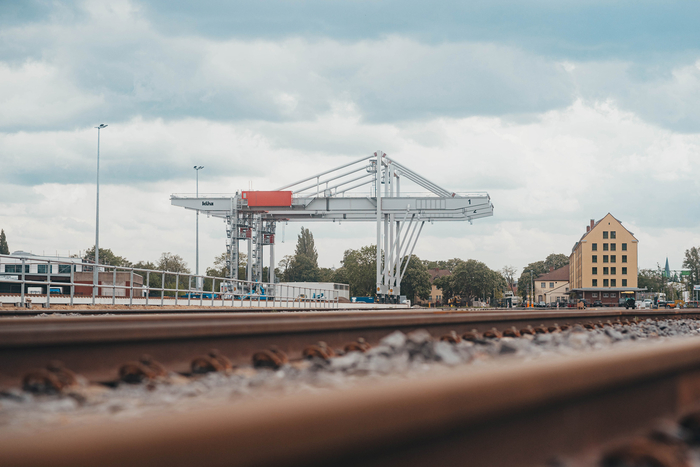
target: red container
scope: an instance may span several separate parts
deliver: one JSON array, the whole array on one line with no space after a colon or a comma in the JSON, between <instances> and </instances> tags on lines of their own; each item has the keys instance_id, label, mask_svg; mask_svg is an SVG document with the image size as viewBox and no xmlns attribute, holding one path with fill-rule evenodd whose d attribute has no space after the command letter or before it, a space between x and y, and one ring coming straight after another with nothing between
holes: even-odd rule
<instances>
[{"instance_id":1,"label":"red container","mask_svg":"<svg viewBox=\"0 0 700 467\"><path fill-rule=\"evenodd\" d=\"M290 207L292 203L292 191L242 191L242 198L247 201L249 207Z\"/></svg>"}]
</instances>

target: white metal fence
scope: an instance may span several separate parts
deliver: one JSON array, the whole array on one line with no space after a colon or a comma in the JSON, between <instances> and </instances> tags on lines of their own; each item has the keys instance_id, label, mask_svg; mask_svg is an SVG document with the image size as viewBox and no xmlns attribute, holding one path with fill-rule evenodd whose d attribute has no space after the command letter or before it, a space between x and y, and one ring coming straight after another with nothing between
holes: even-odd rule
<instances>
[{"instance_id":1,"label":"white metal fence","mask_svg":"<svg viewBox=\"0 0 700 467\"><path fill-rule=\"evenodd\" d=\"M26 256L0 255L0 303L12 303L24 307L30 304L39 304L49 309L51 305L105 305L202 306L252 308L338 308L338 291L307 287L244 281L204 275L129 267L123 267L74 261L44 259L40 257Z\"/></svg>"}]
</instances>

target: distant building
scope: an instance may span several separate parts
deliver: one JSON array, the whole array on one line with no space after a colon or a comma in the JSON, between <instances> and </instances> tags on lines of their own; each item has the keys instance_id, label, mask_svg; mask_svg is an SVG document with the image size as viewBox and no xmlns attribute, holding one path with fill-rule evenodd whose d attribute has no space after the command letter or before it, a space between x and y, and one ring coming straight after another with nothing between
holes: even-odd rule
<instances>
[{"instance_id":1,"label":"distant building","mask_svg":"<svg viewBox=\"0 0 700 467\"><path fill-rule=\"evenodd\" d=\"M537 302L543 302L549 304L564 301L568 301L569 297L569 264L556 270L552 269L547 273L535 279L535 296Z\"/></svg>"},{"instance_id":2,"label":"distant building","mask_svg":"<svg viewBox=\"0 0 700 467\"><path fill-rule=\"evenodd\" d=\"M33 292L47 294L47 285L40 284L50 279L52 289L60 289L62 294L70 294L71 274L75 284L74 295L92 295L93 285L93 266L80 258L49 256L41 256L21 251L17 251L8 256L0 257L0 293L8 293L17 294L21 293L21 285L13 281L21 280L23 272L25 281L35 282L25 285L25 293ZM133 276L134 297L143 296L143 277L135 272L132 277L131 271L103 272L101 267L98 275L99 295L123 297L128 296ZM112 289L115 283L117 288Z\"/></svg>"},{"instance_id":3,"label":"distant building","mask_svg":"<svg viewBox=\"0 0 700 467\"><path fill-rule=\"evenodd\" d=\"M431 306L435 306L443 304L443 293L441 289L437 288L434 282L436 278L447 276L452 273L446 269L433 268L428 270L430 277L431 288L430 295L427 301Z\"/></svg>"},{"instance_id":4,"label":"distant building","mask_svg":"<svg viewBox=\"0 0 700 467\"><path fill-rule=\"evenodd\" d=\"M600 301L605 305L617 305L623 293L635 293L639 291L637 280L638 274L638 240L614 217L609 213L598 222L590 221L590 225L586 227L586 232L574 246L570 258L570 270L569 274L570 290L574 293L576 298L582 298L591 302Z\"/></svg>"}]
</instances>

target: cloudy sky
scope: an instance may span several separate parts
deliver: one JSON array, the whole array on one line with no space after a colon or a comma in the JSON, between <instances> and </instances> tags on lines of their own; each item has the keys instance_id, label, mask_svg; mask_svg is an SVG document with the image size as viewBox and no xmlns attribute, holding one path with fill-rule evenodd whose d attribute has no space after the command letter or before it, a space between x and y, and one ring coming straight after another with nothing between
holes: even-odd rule
<instances>
[{"instance_id":1,"label":"cloudy sky","mask_svg":"<svg viewBox=\"0 0 700 467\"><path fill-rule=\"evenodd\" d=\"M5 229L11 249L65 255L86 249L94 243L96 124L107 123L101 139L101 245L131 260L156 260L164 250L180 254L194 270L194 213L170 205L170 194L195 192L194 164L201 165L200 193L231 193L241 189L271 189L379 150L453 192L488 191L495 206L495 216L473 222L427 225L415 253L426 259L475 258L495 269L510 265L520 268L551 253L569 253L590 220L611 212L640 239L640 267L653 267L668 256L672 268L680 268L684 250L700 243L700 4L696 1L500 0L455 2L286 0L247 2L202 0L198 2L121 0L73 2L50 1L0 2L0 228ZM344 250L374 243L373 224L312 224L322 266L339 266ZM223 221L203 217L200 223L201 269L226 248ZM293 251L299 223L278 227L278 258Z\"/></svg>"}]
</instances>

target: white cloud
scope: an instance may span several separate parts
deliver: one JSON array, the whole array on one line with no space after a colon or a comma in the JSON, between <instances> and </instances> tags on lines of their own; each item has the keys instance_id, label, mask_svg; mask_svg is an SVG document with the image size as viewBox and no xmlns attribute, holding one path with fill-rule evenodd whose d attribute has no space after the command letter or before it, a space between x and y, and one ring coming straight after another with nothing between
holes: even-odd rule
<instances>
[{"instance_id":1,"label":"white cloud","mask_svg":"<svg viewBox=\"0 0 700 467\"><path fill-rule=\"evenodd\" d=\"M476 258L497 269L506 264L523 265L555 252L568 253L590 218L600 218L610 211L640 237L640 264L647 268L667 254L677 256L697 241L697 203L685 201L700 191L695 175L700 168L700 136L677 134L648 124L607 102L593 107L579 101L565 110L547 112L539 120L519 124L492 117L442 118L420 124L369 124L345 107L312 121L284 124L263 122L226 124L199 119L170 122L140 119L105 129L103 143L102 244L132 259L156 259L163 250L181 254L194 266L194 221L192 213L170 206L169 194L194 191L194 174L191 168L195 163L206 166L200 173L200 193L231 193L240 189L273 189L381 148L399 161L446 188L460 192L487 190L496 206L494 217L475 221L473 226L463 223L427 225L415 253L431 259ZM24 162L42 166L51 158L43 152L48 146L85 148L78 162L90 168L85 184L48 183L16 187L14 196L0 195L0 224L7 232L13 249L71 251L91 246L94 234L94 131L42 133L34 136L6 135L0 141L0 150L6 152L8 146L34 156ZM373 224L309 224L318 243L321 265L339 267L343 250L374 242ZM223 222L201 217L202 267L206 267L225 248ZM109 173L121 164L132 168L135 177L139 170L164 170L168 176L123 184ZM299 224L284 226L285 244L280 243L277 258L293 252ZM16 191L35 197L25 203ZM663 241L674 238L673 248Z\"/></svg>"}]
</instances>

